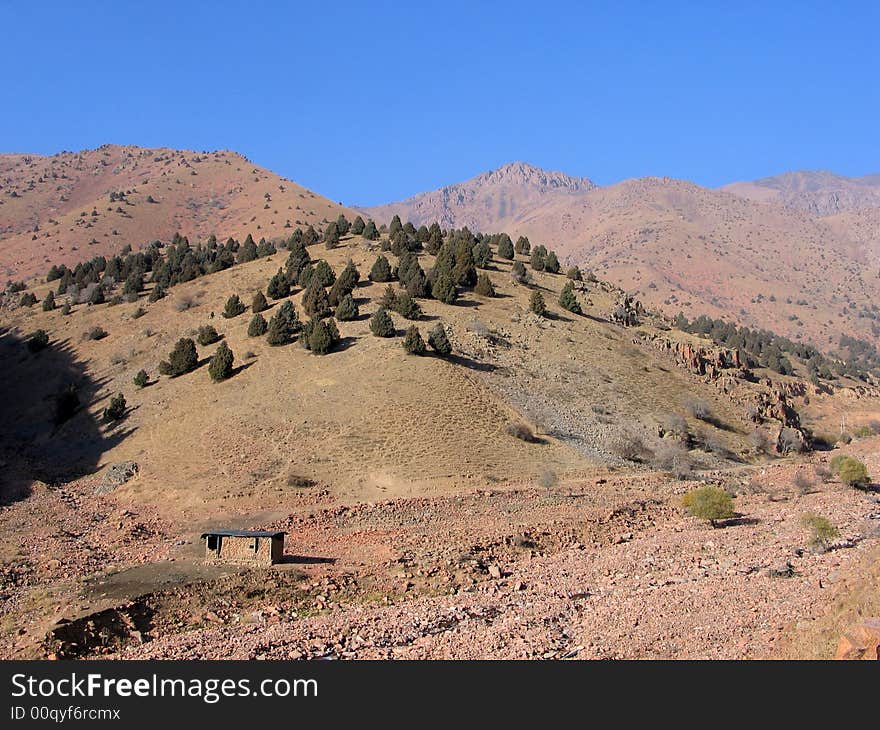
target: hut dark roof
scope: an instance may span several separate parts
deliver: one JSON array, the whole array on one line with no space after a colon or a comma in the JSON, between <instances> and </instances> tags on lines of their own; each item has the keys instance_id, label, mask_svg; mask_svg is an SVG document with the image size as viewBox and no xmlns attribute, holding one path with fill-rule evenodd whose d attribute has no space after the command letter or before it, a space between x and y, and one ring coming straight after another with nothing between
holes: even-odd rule
<instances>
[{"instance_id":1,"label":"hut dark roof","mask_svg":"<svg viewBox=\"0 0 880 730\"><path fill-rule=\"evenodd\" d=\"M208 536L240 537L249 538L270 538L279 537L287 534L282 531L252 531L228 529L214 529L201 534L202 540Z\"/></svg>"}]
</instances>

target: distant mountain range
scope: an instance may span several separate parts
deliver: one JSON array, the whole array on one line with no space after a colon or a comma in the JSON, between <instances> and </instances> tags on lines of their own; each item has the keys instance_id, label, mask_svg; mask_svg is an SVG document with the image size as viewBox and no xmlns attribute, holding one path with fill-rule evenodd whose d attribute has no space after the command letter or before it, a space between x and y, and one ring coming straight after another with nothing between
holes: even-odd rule
<instances>
[{"instance_id":1,"label":"distant mountain range","mask_svg":"<svg viewBox=\"0 0 880 730\"><path fill-rule=\"evenodd\" d=\"M343 206L228 151L199 152L106 145L98 149L47 156L14 154L0 155L0 277L15 279L44 274L51 264L75 262L170 237L176 230L197 241L209 235L280 239L297 226L322 225L343 213L351 219L360 212L383 224L395 214L418 225L439 222L444 228L467 226L475 231L505 232L553 247L565 261L588 267L669 313L708 314L810 340L822 347L836 346L842 332L878 342L880 287L880 175L850 178L825 172L796 172L710 189L672 178L636 178L608 186L518 162L400 202L362 209Z\"/></svg>"}]
</instances>

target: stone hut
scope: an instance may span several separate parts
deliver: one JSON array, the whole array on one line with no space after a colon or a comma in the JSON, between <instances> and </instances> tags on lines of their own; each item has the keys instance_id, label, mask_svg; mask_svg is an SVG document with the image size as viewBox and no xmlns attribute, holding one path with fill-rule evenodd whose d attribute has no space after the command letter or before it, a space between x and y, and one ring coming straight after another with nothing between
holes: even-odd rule
<instances>
[{"instance_id":1,"label":"stone hut","mask_svg":"<svg viewBox=\"0 0 880 730\"><path fill-rule=\"evenodd\" d=\"M201 537L205 542L205 561L209 563L230 563L267 566L280 562L283 554L285 532L251 531L219 529L203 533Z\"/></svg>"}]
</instances>

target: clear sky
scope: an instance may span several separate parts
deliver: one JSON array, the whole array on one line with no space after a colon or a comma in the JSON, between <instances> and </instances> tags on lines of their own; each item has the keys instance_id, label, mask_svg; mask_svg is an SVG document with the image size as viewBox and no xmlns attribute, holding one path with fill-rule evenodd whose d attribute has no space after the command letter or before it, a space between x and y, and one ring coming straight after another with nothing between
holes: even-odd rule
<instances>
[{"instance_id":1,"label":"clear sky","mask_svg":"<svg viewBox=\"0 0 880 730\"><path fill-rule=\"evenodd\" d=\"M364 2L292 0L288 2L32 2L0 0L0 28L4 28L0 96L0 151L47 153L96 147L106 142L203 150L232 149L335 200L359 205L387 202L467 178L510 161L522 160L606 184L637 175L668 175L710 186L797 169L828 169L851 176L880 171L880 2L696 2L499 2L475 0Z\"/></svg>"}]
</instances>

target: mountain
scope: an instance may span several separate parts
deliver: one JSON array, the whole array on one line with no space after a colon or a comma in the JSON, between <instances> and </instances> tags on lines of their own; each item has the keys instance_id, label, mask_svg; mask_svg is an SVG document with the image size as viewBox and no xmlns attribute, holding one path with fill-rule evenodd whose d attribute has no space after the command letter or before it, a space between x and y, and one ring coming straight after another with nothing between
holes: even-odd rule
<instances>
[{"instance_id":1,"label":"mountain","mask_svg":"<svg viewBox=\"0 0 880 730\"><path fill-rule=\"evenodd\" d=\"M404 220L427 224L437 221L442 227L468 227L474 230L502 230L508 222L550 199L571 200L596 187L590 179L572 177L560 172L546 171L523 162L515 162L477 176L465 182L447 186L435 191L420 194L399 203L370 208L369 213L376 221L388 221L397 213Z\"/></svg>"},{"instance_id":2,"label":"mountain","mask_svg":"<svg viewBox=\"0 0 880 730\"><path fill-rule=\"evenodd\" d=\"M874 207L880 207L880 174L857 177L848 177L825 171L795 171L751 181L735 182L722 187L721 189L756 201L777 203L809 212L819 216L833 215L842 212Z\"/></svg>"},{"instance_id":3,"label":"mountain","mask_svg":"<svg viewBox=\"0 0 880 730\"><path fill-rule=\"evenodd\" d=\"M137 248L153 239L167 240L177 231L196 240L209 235L242 237L251 232L255 239L283 235L286 225L316 224L351 211L230 151L200 152L106 145L97 149L46 156L17 154L0 155L0 278L21 279L44 273L51 263L71 264L99 255L114 254L127 245Z\"/></svg>"},{"instance_id":4,"label":"mountain","mask_svg":"<svg viewBox=\"0 0 880 730\"><path fill-rule=\"evenodd\" d=\"M878 229L871 226L870 216L827 220L805 211L669 178L640 178L605 186L516 163L461 183L397 203L369 209L365 212L383 221L395 213L419 226L440 218L444 225L528 236L533 244L542 243L553 248L568 262L586 266L669 312L681 311L690 316L704 313L736 319L740 324L768 328L796 339L805 338L824 348L836 346L841 332L876 340L880 281L877 274ZM511 190L520 193L515 205L500 203L511 199ZM560 181L553 186L540 183L544 178Z\"/></svg>"}]
</instances>

